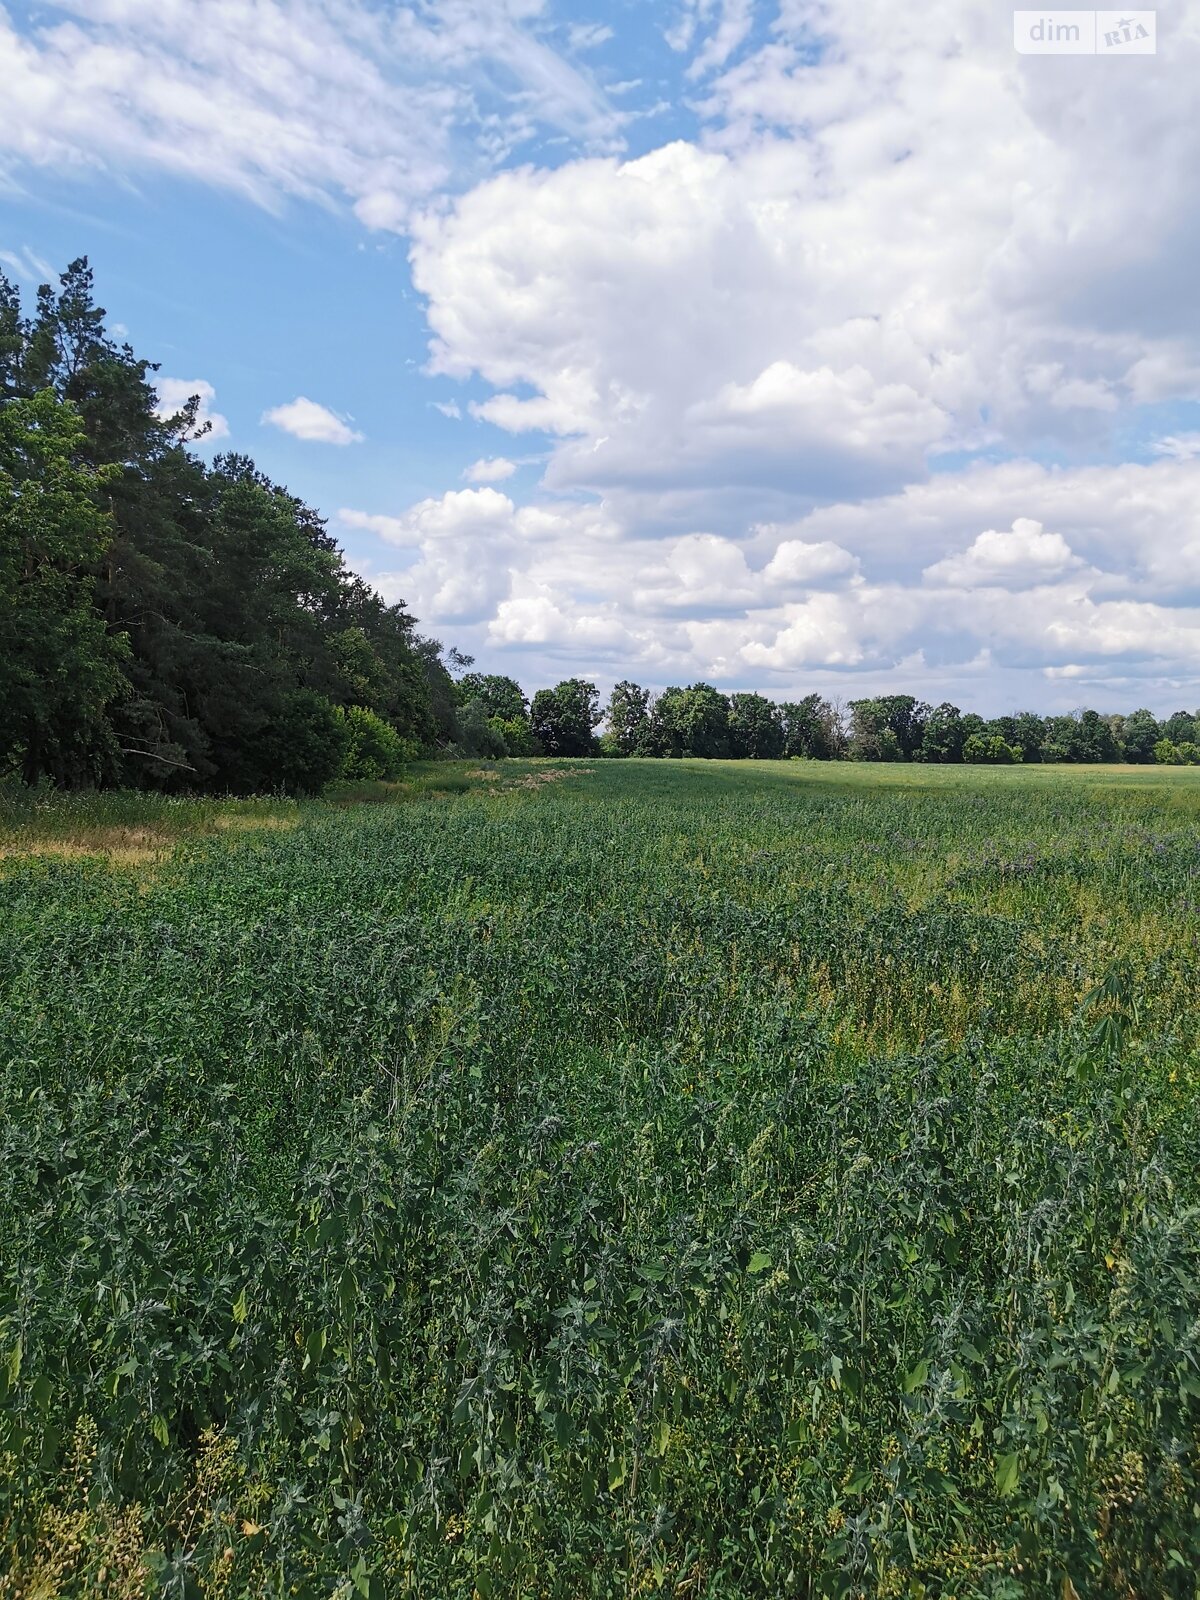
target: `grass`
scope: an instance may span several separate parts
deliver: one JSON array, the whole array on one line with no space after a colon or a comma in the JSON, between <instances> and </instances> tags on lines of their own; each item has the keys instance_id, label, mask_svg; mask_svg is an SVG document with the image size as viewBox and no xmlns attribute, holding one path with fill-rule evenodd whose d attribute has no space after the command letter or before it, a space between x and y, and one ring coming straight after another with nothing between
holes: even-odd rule
<instances>
[{"instance_id":1,"label":"grass","mask_svg":"<svg viewBox=\"0 0 1200 1600\"><path fill-rule=\"evenodd\" d=\"M180 802L125 796L3 801L0 929L0 1596L684 1596L1192 1597L1200 1565L1200 1131L1194 998L1200 900L1196 777L1176 770L860 768L805 763L508 763L434 770L316 802ZM153 856L126 857L136 829L154 836Z\"/></svg>"}]
</instances>

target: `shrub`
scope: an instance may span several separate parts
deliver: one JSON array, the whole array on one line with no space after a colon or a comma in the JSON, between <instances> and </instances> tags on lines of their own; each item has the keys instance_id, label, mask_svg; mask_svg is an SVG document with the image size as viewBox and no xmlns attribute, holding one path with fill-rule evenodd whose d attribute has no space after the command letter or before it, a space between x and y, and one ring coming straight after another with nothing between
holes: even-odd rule
<instances>
[{"instance_id":1,"label":"shrub","mask_svg":"<svg viewBox=\"0 0 1200 1600\"><path fill-rule=\"evenodd\" d=\"M475 698L462 707L458 714L458 745L466 756L478 758L498 758L509 754L509 749L503 736L493 724L501 719L489 719L484 701L480 698Z\"/></svg>"},{"instance_id":2,"label":"shrub","mask_svg":"<svg viewBox=\"0 0 1200 1600\"><path fill-rule=\"evenodd\" d=\"M509 755L528 757L542 754L542 746L534 735L527 719L523 717L515 718L506 718L494 716L487 719L492 730L503 740Z\"/></svg>"},{"instance_id":3,"label":"shrub","mask_svg":"<svg viewBox=\"0 0 1200 1600\"><path fill-rule=\"evenodd\" d=\"M1022 761L1022 753L1019 748L1006 742L1000 735L985 736L974 732L968 737L963 747L963 761L970 764L1012 764Z\"/></svg>"},{"instance_id":4,"label":"shrub","mask_svg":"<svg viewBox=\"0 0 1200 1600\"><path fill-rule=\"evenodd\" d=\"M290 794L317 794L340 774L343 765L347 735L338 710L326 698L308 689L297 689L285 696L280 713L270 726L262 742L262 752L273 786Z\"/></svg>"},{"instance_id":5,"label":"shrub","mask_svg":"<svg viewBox=\"0 0 1200 1600\"><path fill-rule=\"evenodd\" d=\"M406 760L412 759L415 749L410 742L403 740L392 726L367 707L354 706L338 711L348 738L341 770L342 778L351 781L390 780L398 775Z\"/></svg>"}]
</instances>

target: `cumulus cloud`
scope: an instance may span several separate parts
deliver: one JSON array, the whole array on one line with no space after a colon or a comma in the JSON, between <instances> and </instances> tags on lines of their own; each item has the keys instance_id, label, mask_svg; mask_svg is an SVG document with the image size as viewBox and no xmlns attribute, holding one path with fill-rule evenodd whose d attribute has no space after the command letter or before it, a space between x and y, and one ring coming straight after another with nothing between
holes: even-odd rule
<instances>
[{"instance_id":1,"label":"cumulus cloud","mask_svg":"<svg viewBox=\"0 0 1200 1600\"><path fill-rule=\"evenodd\" d=\"M463 477L472 484L477 484L503 481L513 476L517 469L516 463L503 456L478 460L464 470Z\"/></svg>"},{"instance_id":2,"label":"cumulus cloud","mask_svg":"<svg viewBox=\"0 0 1200 1600\"><path fill-rule=\"evenodd\" d=\"M1080 563L1061 534L1044 530L1040 522L1027 518L1017 518L1009 531L988 530L979 534L965 551L949 556L925 569L925 577L935 583L964 588L992 585L1008 588L1026 588L1044 580L1057 577Z\"/></svg>"},{"instance_id":3,"label":"cumulus cloud","mask_svg":"<svg viewBox=\"0 0 1200 1600\"><path fill-rule=\"evenodd\" d=\"M209 426L205 437L208 442L215 442L229 436L230 431L227 418L211 408L217 394L213 385L203 380L188 380L161 376L154 381L158 399L156 414L166 419L178 414L191 397L199 397L200 403L196 416L197 427Z\"/></svg>"},{"instance_id":4,"label":"cumulus cloud","mask_svg":"<svg viewBox=\"0 0 1200 1600\"><path fill-rule=\"evenodd\" d=\"M550 439L542 483L506 495L520 451L481 457L449 493L342 513L343 527L392 563L377 577L465 645L536 673L619 667L659 683L692 675L777 689L897 686L1013 696L1025 686L1158 685L1175 700L1200 681L1200 328L1193 264L1200 244L1200 123L1192 114L1200 28L1181 12L1167 50L1122 76L1120 97L1092 62L1019 60L985 0L938 0L908 11L883 1L777 0L761 30L752 0L678 0L663 18L700 132L627 160L618 143L624 119L572 53L604 44L606 28L532 0L449 0L437 7L380 8L361 0L227 0L218 23L198 31L184 0L62 0L20 33L0 10L0 66L10 113L0 131L0 165L184 173L276 206L285 196L354 207L365 226L406 230L430 332L428 376L470 382L472 401L429 400L445 416ZM347 420L301 399L308 411L308 438L352 438ZM559 136L552 162L528 157L536 130Z\"/></svg>"},{"instance_id":5,"label":"cumulus cloud","mask_svg":"<svg viewBox=\"0 0 1200 1600\"><path fill-rule=\"evenodd\" d=\"M500 427L560 435L547 479L554 489L753 485L829 500L918 480L936 453L984 448L1104 448L1124 407L1195 393L1200 329L1183 266L1200 225L1200 208L1187 176L1200 158L1200 135L1185 106L1200 39L1181 35L1174 64L1161 59L1123 86L1121 117L1098 81L1017 62L987 6L943 3L902 22L879 0L855 8L785 3L771 41L719 72L704 103L710 126L704 143L676 143L633 161L591 159L503 174L415 224L414 274L429 303L434 371L484 377L498 392L477 411ZM717 6L688 4L671 41L689 51L719 17ZM1167 154L1133 130L1153 129L1169 141ZM719 14L740 35L740 7L728 5Z\"/></svg>"},{"instance_id":6,"label":"cumulus cloud","mask_svg":"<svg viewBox=\"0 0 1200 1600\"><path fill-rule=\"evenodd\" d=\"M785 694L814 688L847 696L897 684L943 699L949 694L998 709L1076 682L1064 669L1077 666L1096 693L1179 699L1180 685L1200 677L1200 464L1166 458L1156 464L1058 470L1023 461L944 474L877 499L824 505L791 522L756 523L737 538L708 531L650 539L615 501L599 504L562 500L522 506L494 488L460 490L420 502L399 517L342 513L343 524L374 531L412 556L402 591L423 619L454 623L463 642L536 682L569 670L592 670L601 680L632 674L656 684L698 677Z\"/></svg>"},{"instance_id":7,"label":"cumulus cloud","mask_svg":"<svg viewBox=\"0 0 1200 1600\"><path fill-rule=\"evenodd\" d=\"M300 440L344 446L363 440L363 435L350 427L347 421L324 406L300 395L292 401L263 412L262 423L276 427Z\"/></svg>"}]
</instances>

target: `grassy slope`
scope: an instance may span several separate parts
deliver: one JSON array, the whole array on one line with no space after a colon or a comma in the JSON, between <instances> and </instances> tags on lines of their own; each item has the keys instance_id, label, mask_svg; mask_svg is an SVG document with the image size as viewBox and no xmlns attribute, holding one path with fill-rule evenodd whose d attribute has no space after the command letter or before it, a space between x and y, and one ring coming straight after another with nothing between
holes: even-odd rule
<instances>
[{"instance_id":1,"label":"grassy slope","mask_svg":"<svg viewBox=\"0 0 1200 1600\"><path fill-rule=\"evenodd\" d=\"M0 879L0 1362L9 1351L0 1593L135 1593L146 1572L176 1593L328 1592L341 1581L378 1594L911 1594L973 1596L1193 1594L1199 1379L1195 997L1198 785L1187 771L958 770L687 763L599 763L550 784L540 763L451 774L461 793L406 791L403 804L184 809L174 851L154 863L9 856ZM164 802L113 799L87 820L67 807L24 824L40 839L113 847L98 827L163 826ZM217 829L221 817L284 818L289 827ZM1081 1000L1107 973L1111 997L1084 1013Z\"/></svg>"}]
</instances>

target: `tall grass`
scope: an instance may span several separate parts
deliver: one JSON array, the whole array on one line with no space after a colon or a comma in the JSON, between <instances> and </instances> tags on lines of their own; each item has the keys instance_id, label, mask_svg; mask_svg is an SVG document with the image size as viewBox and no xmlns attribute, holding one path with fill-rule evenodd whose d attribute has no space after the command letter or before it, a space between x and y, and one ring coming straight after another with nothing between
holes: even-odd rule
<instances>
[{"instance_id":1,"label":"tall grass","mask_svg":"<svg viewBox=\"0 0 1200 1600\"><path fill-rule=\"evenodd\" d=\"M1191 790L1041 773L921 775L683 763L611 763L536 788L497 780L394 804L299 807L293 828L196 833L166 871L142 876L89 860L9 859L0 881L0 1595L729 1596L1193 1596L1199 1567L1200 1254L1194 1005L1200 861Z\"/></svg>"}]
</instances>

